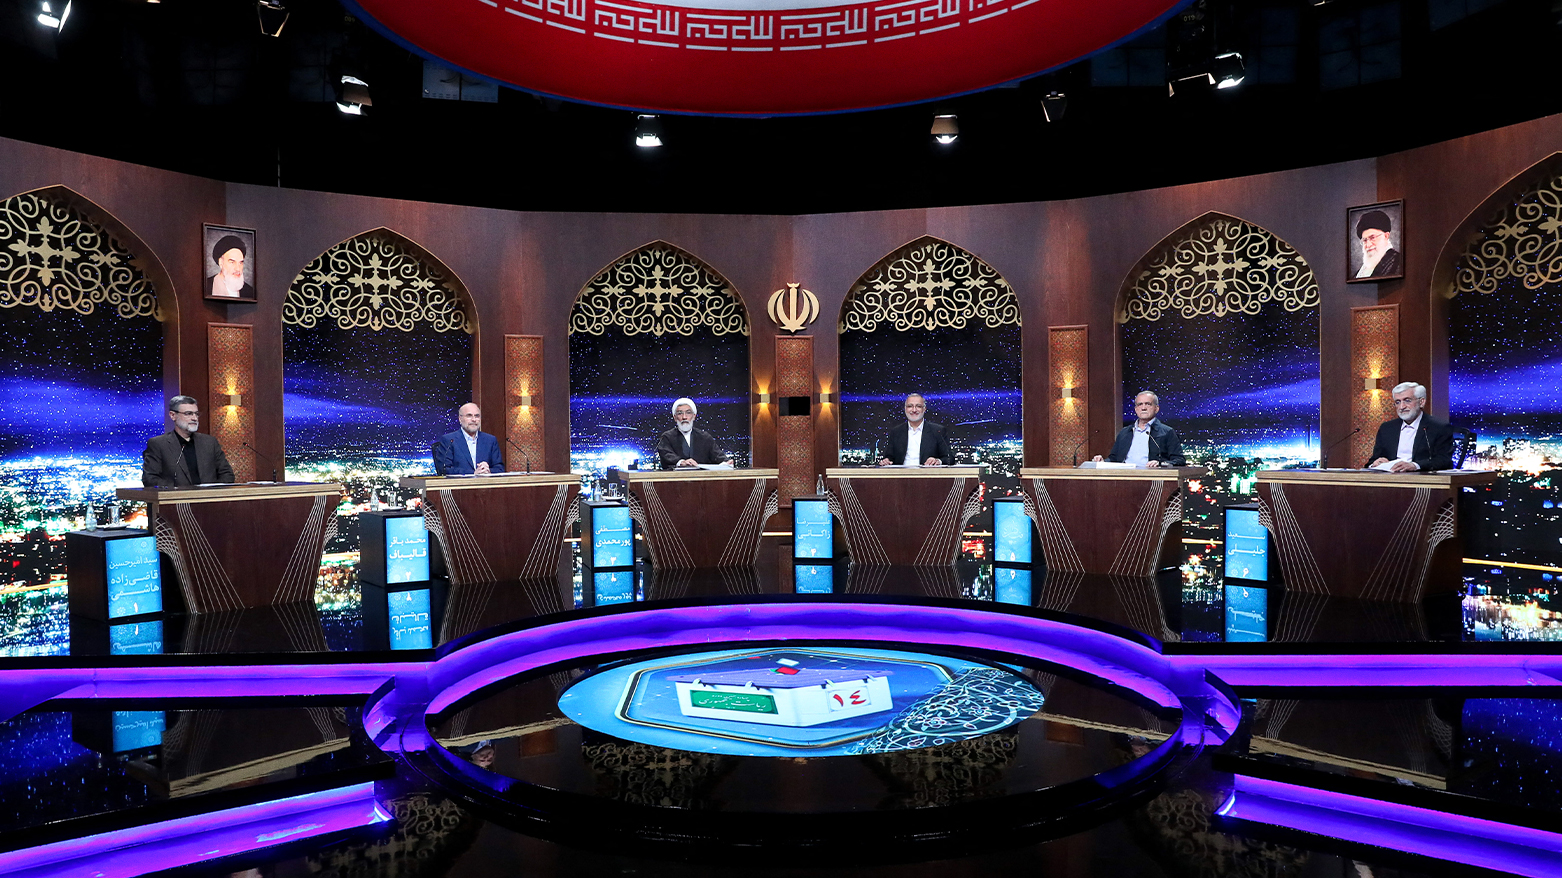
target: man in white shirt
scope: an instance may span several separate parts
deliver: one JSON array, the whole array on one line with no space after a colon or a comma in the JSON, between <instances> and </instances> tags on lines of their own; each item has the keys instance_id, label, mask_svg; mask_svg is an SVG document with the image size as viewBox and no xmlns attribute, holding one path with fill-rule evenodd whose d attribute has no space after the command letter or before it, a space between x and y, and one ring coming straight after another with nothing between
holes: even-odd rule
<instances>
[{"instance_id":1,"label":"man in white shirt","mask_svg":"<svg viewBox=\"0 0 1562 878\"><path fill-rule=\"evenodd\" d=\"M879 461L879 465L930 466L954 465L954 455L948 443L943 426L925 419L927 404L925 399L920 393L910 393L904 400L905 423L892 430Z\"/></svg>"},{"instance_id":2,"label":"man in white shirt","mask_svg":"<svg viewBox=\"0 0 1562 878\"><path fill-rule=\"evenodd\" d=\"M1405 382L1395 386L1392 391L1397 418L1380 425L1367 467L1376 467L1392 461L1390 468L1394 473L1453 469L1453 433L1448 424L1437 420L1424 413L1427 394L1425 386L1412 382Z\"/></svg>"}]
</instances>

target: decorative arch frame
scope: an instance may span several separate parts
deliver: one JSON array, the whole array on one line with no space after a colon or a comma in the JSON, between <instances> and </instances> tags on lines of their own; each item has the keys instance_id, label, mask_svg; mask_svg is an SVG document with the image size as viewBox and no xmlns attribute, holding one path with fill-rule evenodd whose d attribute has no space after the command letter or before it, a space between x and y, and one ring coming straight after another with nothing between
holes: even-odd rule
<instances>
[{"instance_id":1,"label":"decorative arch frame","mask_svg":"<svg viewBox=\"0 0 1562 878\"><path fill-rule=\"evenodd\" d=\"M746 341L747 391L752 401L755 369L754 329L748 304L737 286L722 272L693 252L659 237L629 249L599 267L579 289L566 312L565 333L568 360L569 340L580 334L600 336L616 330L628 335L692 335L695 330L706 326L717 336L741 335ZM752 404L746 406L750 461L756 456L756 410ZM673 293L693 295L694 302L675 301ZM676 277L666 275L668 268L678 268ZM566 426L572 450L574 433ZM702 305L717 305L708 310Z\"/></svg>"},{"instance_id":2,"label":"decorative arch frame","mask_svg":"<svg viewBox=\"0 0 1562 878\"><path fill-rule=\"evenodd\" d=\"M568 312L566 335L580 333L601 334L612 325L623 325L629 320L635 331L624 334L650 333L660 335L670 332L687 335L700 325L710 325L718 335L736 332L752 338L752 325L747 305L738 289L724 274L691 252L663 239L656 239L626 251L602 266L578 291ZM713 318L671 301L672 287L663 287L660 273L667 265L630 262L640 254L651 254L663 249L668 256L685 258L696 271L705 271L719 283L736 307L737 315L725 308ZM640 279L655 281L656 287L632 288L607 284L591 299L593 287L616 270L630 272L613 279L626 283L635 278L634 267L649 269L650 276ZM697 288L694 293L708 301L711 293L703 293ZM650 301L634 302L630 295L638 295ZM686 275L681 279L688 283L699 281Z\"/></svg>"},{"instance_id":3,"label":"decorative arch frame","mask_svg":"<svg viewBox=\"0 0 1562 878\"><path fill-rule=\"evenodd\" d=\"M154 316L163 326L164 339L161 368L164 396L179 390L180 332L178 299L172 277L156 252L128 225L107 209L81 193L63 184L54 184L11 194L0 200L4 203L21 196L30 195L63 204L79 212L88 220L98 225L132 254L143 274L152 284L156 299Z\"/></svg>"},{"instance_id":4,"label":"decorative arch frame","mask_svg":"<svg viewBox=\"0 0 1562 878\"><path fill-rule=\"evenodd\" d=\"M981 319L990 327L1009 324L1021 325L1021 311L1017 295L1002 274L970 250L934 235L922 235L886 253L856 279L843 298L837 321L838 334L852 329L877 330L879 320L893 320L896 328L963 328L970 320ZM949 265L954 255L946 250L969 256L970 266L954 266L957 277L970 279L972 270L978 280L993 280L991 287L975 287L968 281L964 288L966 295L949 294L956 282L949 280L906 280L920 274L927 275L942 274L932 269ZM919 250L925 253L924 270L919 272L914 265L894 266L898 258L910 261ZM877 288L869 289L869 277L882 268L890 277L873 282ZM934 259L943 259L943 266L933 266ZM914 309L918 299L923 307L920 313ZM891 284L904 282L904 288L896 289Z\"/></svg>"},{"instance_id":5,"label":"decorative arch frame","mask_svg":"<svg viewBox=\"0 0 1562 878\"><path fill-rule=\"evenodd\" d=\"M1478 206L1471 211L1446 239L1434 265L1431 287L1433 294L1451 300L1463 291L1478 292L1507 278L1521 276L1514 273L1514 262L1529 269L1521 284L1532 289L1541 284L1562 280L1562 224L1542 228L1550 221L1562 222L1562 150L1539 160L1492 191ZM1494 228L1501 239L1500 243L1471 250L1483 228ZM1482 265L1489 265L1497 277L1483 277ZM1503 217L1504 207L1514 206L1515 217ZM1519 206L1528 199L1527 207Z\"/></svg>"}]
</instances>

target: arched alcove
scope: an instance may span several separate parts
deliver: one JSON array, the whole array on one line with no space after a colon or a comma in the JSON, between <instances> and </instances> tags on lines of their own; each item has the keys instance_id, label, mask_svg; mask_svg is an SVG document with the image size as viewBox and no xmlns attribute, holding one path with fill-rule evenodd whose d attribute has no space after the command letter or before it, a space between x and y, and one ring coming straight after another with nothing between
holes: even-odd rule
<instances>
[{"instance_id":1,"label":"arched alcove","mask_svg":"<svg viewBox=\"0 0 1562 878\"><path fill-rule=\"evenodd\" d=\"M420 246L390 229L380 228L354 236L324 251L301 270L290 285L282 308L284 417L287 469L294 478L344 483L348 495L337 517L336 535L327 543L322 586L340 579L349 588L357 550L356 514L369 503L371 490L390 500L413 501L416 493L397 487L400 476L432 472L431 447L440 436L456 428L456 409L472 398L476 340L475 310L464 284L443 263Z\"/></svg>"},{"instance_id":2,"label":"arched alcove","mask_svg":"<svg viewBox=\"0 0 1562 878\"><path fill-rule=\"evenodd\" d=\"M1294 247L1262 227L1226 214L1211 211L1185 224L1152 248L1131 270L1121 288L1117 305L1123 385L1121 405L1125 421L1132 419L1132 396L1147 389L1160 395L1162 419L1178 431L1188 463L1210 468L1208 476L1195 482L1184 502L1189 515L1188 538L1218 540L1219 510L1228 503L1250 501L1257 470L1318 463L1318 421L1320 385L1319 287L1311 268ZM1194 547L1189 556L1205 557L1205 547Z\"/></svg>"},{"instance_id":3,"label":"arched alcove","mask_svg":"<svg viewBox=\"0 0 1562 878\"><path fill-rule=\"evenodd\" d=\"M62 582L65 571L64 533L83 527L86 513L114 501L115 487L140 485L141 454L148 438L164 431L164 317L172 315L171 297L148 275L163 276L161 268L129 230L88 199L63 187L51 187L0 200L0 331L7 341L0 357L0 585Z\"/></svg>"},{"instance_id":4,"label":"arched alcove","mask_svg":"<svg viewBox=\"0 0 1562 878\"><path fill-rule=\"evenodd\" d=\"M893 251L862 275L846 296L840 314L841 464L868 464L893 428L904 422L903 399L908 392L921 392L928 398L928 419L945 425L958 463L986 463L996 478L1016 481L1022 460L1020 308L1015 291L997 271L965 249L934 237L923 237Z\"/></svg>"},{"instance_id":5,"label":"arched alcove","mask_svg":"<svg viewBox=\"0 0 1562 878\"><path fill-rule=\"evenodd\" d=\"M1434 272L1434 292L1449 298L1449 409L1451 421L1478 434L1477 454L1465 464L1501 472L1482 508L1488 513L1471 517L1466 547L1469 556L1555 567L1562 564L1562 465L1562 446L1557 425L1562 412L1555 389L1562 384L1562 344L1556 332L1557 314L1562 312L1562 154L1554 154L1527 169L1491 194L1447 241ZM1488 581L1490 570L1475 571L1493 594L1527 575L1513 568ZM1529 589L1528 580L1517 582L1517 592Z\"/></svg>"},{"instance_id":6,"label":"arched alcove","mask_svg":"<svg viewBox=\"0 0 1562 878\"><path fill-rule=\"evenodd\" d=\"M674 399L687 396L698 403L697 427L709 431L740 467L750 462L749 319L742 301L728 281L705 263L674 245L656 240L614 261L584 286L571 309L569 319L571 468L575 471L595 471L650 457L659 435L671 425L670 409Z\"/></svg>"}]
</instances>

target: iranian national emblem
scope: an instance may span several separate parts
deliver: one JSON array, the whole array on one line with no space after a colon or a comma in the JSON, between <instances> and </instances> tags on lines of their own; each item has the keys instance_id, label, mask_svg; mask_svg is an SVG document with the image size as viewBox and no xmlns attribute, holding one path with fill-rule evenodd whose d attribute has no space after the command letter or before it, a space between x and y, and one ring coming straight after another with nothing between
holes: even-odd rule
<instances>
[{"instance_id":1,"label":"iranian national emblem","mask_svg":"<svg viewBox=\"0 0 1562 878\"><path fill-rule=\"evenodd\" d=\"M786 289L775 291L768 301L768 312L770 317L782 330L795 333L800 331L819 316L819 303L817 297L811 292L805 289L799 289L798 283L788 283Z\"/></svg>"}]
</instances>

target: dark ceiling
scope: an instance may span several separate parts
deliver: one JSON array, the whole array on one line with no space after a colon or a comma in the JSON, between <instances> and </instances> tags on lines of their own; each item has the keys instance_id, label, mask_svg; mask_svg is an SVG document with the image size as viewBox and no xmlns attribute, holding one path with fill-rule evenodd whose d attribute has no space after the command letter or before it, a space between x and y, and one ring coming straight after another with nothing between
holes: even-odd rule
<instances>
[{"instance_id":1,"label":"dark ceiling","mask_svg":"<svg viewBox=\"0 0 1562 878\"><path fill-rule=\"evenodd\" d=\"M556 101L501 87L496 103L423 98L424 61L354 20L332 0L285 0L291 16L279 39L260 34L253 0L77 0L62 33L37 24L38 0L0 0L0 67L10 85L0 100L0 135L230 181L526 210L804 213L1056 199L1235 176L1373 156L1562 111L1555 66L1562 53L1561 0L1339 0L1315 7L1303 0L1237 0L1220 14L1220 41L1248 58L1248 79L1235 89L1166 95L1168 27L1069 68L1010 87L914 106L840 115L767 119L668 117L660 150L634 148L632 112ZM361 118L338 112L330 84L352 71L369 83L374 106ZM928 134L933 113L958 113L962 137L953 146L936 145ZM1051 88L1068 94L1067 113L1060 122L1045 122L1039 100Z\"/></svg>"}]
</instances>

